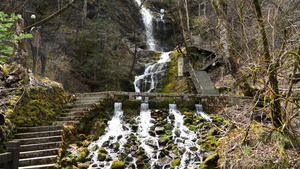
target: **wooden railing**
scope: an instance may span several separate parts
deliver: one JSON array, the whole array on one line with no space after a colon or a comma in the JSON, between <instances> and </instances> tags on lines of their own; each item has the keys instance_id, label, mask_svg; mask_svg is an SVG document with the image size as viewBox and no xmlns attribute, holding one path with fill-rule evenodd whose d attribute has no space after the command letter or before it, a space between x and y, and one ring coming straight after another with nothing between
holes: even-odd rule
<instances>
[{"instance_id":1,"label":"wooden railing","mask_svg":"<svg viewBox=\"0 0 300 169\"><path fill-rule=\"evenodd\" d=\"M0 164L4 164L4 169L18 169L19 165L19 160L20 146L20 142L18 141L10 141L8 142L7 143L7 148L5 153L1 154L0 155Z\"/></svg>"}]
</instances>

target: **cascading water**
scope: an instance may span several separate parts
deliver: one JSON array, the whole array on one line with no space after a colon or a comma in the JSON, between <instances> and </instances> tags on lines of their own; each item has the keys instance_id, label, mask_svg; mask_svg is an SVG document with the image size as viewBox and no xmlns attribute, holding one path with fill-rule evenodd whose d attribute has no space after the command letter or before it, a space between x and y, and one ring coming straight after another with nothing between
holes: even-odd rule
<instances>
[{"instance_id":1,"label":"cascading water","mask_svg":"<svg viewBox=\"0 0 300 169\"><path fill-rule=\"evenodd\" d=\"M169 112L174 115L175 119L173 131L173 136L175 139L175 144L177 144L177 148L185 151L181 158L181 162L179 166L179 169L190 168L195 168L199 167L199 164L202 163L202 155L198 152L200 151L191 151L194 149L200 150L202 148L196 143L197 137L198 139L197 134L187 128L184 124L184 115L181 114L177 109L177 108L176 104L170 104L169 107Z\"/></svg>"},{"instance_id":2,"label":"cascading water","mask_svg":"<svg viewBox=\"0 0 300 169\"><path fill-rule=\"evenodd\" d=\"M152 16L150 11L146 8L142 4L141 0L136 0L137 4L141 7L140 13L141 12L143 20L144 25L146 30L145 29L146 35L146 40L148 47L149 50L153 50L156 51L156 45L155 40L153 34L153 23L152 25L153 16Z\"/></svg>"},{"instance_id":3,"label":"cascading water","mask_svg":"<svg viewBox=\"0 0 300 169\"><path fill-rule=\"evenodd\" d=\"M163 76L165 71L166 63L167 62L170 60L169 56L170 52L165 52L160 56L160 60L156 63L147 67L145 70L144 74L135 77L134 85L135 87L135 92L150 92L156 88L159 81Z\"/></svg>"},{"instance_id":4,"label":"cascading water","mask_svg":"<svg viewBox=\"0 0 300 169\"><path fill-rule=\"evenodd\" d=\"M122 145L126 143L125 135L129 135L130 131L124 131L123 128L123 122L122 118L123 114L122 107L122 103L115 103L114 108L114 115L110 121L108 122L108 126L105 130L105 134L100 137L98 141L94 142L91 143L88 148L92 152L95 146L98 148L109 146L119 145L118 149L120 150L118 151L122 151ZM94 151L90 156L92 157L91 164L89 168L100 168L98 167L105 168L109 168L110 164L98 160L98 155L97 151ZM115 150L113 150L107 149L108 153L113 160L117 160L119 155L117 154Z\"/></svg>"},{"instance_id":5,"label":"cascading water","mask_svg":"<svg viewBox=\"0 0 300 169\"><path fill-rule=\"evenodd\" d=\"M206 121L210 121L211 122L212 121L210 117L206 114L203 112L203 108L201 104L196 104L196 106L195 104L198 116L200 116L206 120Z\"/></svg>"}]
</instances>

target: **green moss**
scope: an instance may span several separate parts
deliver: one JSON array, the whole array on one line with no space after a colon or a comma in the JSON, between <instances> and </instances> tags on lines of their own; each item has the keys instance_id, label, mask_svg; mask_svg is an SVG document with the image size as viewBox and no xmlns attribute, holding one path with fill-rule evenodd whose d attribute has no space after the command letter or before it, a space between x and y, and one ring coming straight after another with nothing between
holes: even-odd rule
<instances>
[{"instance_id":1,"label":"green moss","mask_svg":"<svg viewBox=\"0 0 300 169\"><path fill-rule=\"evenodd\" d=\"M172 135L172 131L170 130L168 130L166 131L167 135Z\"/></svg>"},{"instance_id":2,"label":"green moss","mask_svg":"<svg viewBox=\"0 0 300 169\"><path fill-rule=\"evenodd\" d=\"M100 149L99 147L98 153L103 153L107 154L107 151L105 149L101 147Z\"/></svg>"},{"instance_id":3,"label":"green moss","mask_svg":"<svg viewBox=\"0 0 300 169\"><path fill-rule=\"evenodd\" d=\"M175 144L172 148L172 150L175 150L177 147Z\"/></svg>"},{"instance_id":4,"label":"green moss","mask_svg":"<svg viewBox=\"0 0 300 169\"><path fill-rule=\"evenodd\" d=\"M179 166L181 161L181 159L175 159L177 160L173 160L171 163L172 166Z\"/></svg>"},{"instance_id":5,"label":"green moss","mask_svg":"<svg viewBox=\"0 0 300 169\"><path fill-rule=\"evenodd\" d=\"M84 147L88 147L90 143L89 141L85 140L82 142L82 146Z\"/></svg>"},{"instance_id":6,"label":"green moss","mask_svg":"<svg viewBox=\"0 0 300 169\"><path fill-rule=\"evenodd\" d=\"M169 124L166 124L162 126L167 130L171 130L172 128L173 127Z\"/></svg>"},{"instance_id":7,"label":"green moss","mask_svg":"<svg viewBox=\"0 0 300 169\"><path fill-rule=\"evenodd\" d=\"M106 154L104 153L98 153L98 160L100 161L104 161L106 158Z\"/></svg>"},{"instance_id":8,"label":"green moss","mask_svg":"<svg viewBox=\"0 0 300 169\"><path fill-rule=\"evenodd\" d=\"M202 128L203 124L204 125L203 121L202 123L198 124L197 128L200 128L198 129Z\"/></svg>"},{"instance_id":9,"label":"green moss","mask_svg":"<svg viewBox=\"0 0 300 169\"><path fill-rule=\"evenodd\" d=\"M216 153L212 155L207 158L203 161L204 162L200 164L200 168L198 169L213 169L217 168L217 164L219 157L217 153Z\"/></svg>"},{"instance_id":10,"label":"green moss","mask_svg":"<svg viewBox=\"0 0 300 169\"><path fill-rule=\"evenodd\" d=\"M96 122L97 124L96 123L97 127L97 128L95 136L97 138L103 134L105 129L106 125L104 122Z\"/></svg>"},{"instance_id":11,"label":"green moss","mask_svg":"<svg viewBox=\"0 0 300 169\"><path fill-rule=\"evenodd\" d=\"M209 130L207 136L213 136L221 134L220 133L218 129L219 128L214 127L213 128Z\"/></svg>"},{"instance_id":12,"label":"green moss","mask_svg":"<svg viewBox=\"0 0 300 169\"><path fill-rule=\"evenodd\" d=\"M77 162L85 162L87 155L88 157L89 151L87 148L83 148L79 153L76 159Z\"/></svg>"},{"instance_id":13,"label":"green moss","mask_svg":"<svg viewBox=\"0 0 300 169\"><path fill-rule=\"evenodd\" d=\"M81 169L86 169L90 166L89 165L88 163L80 163L82 164L78 164L78 168Z\"/></svg>"},{"instance_id":14,"label":"green moss","mask_svg":"<svg viewBox=\"0 0 300 169\"><path fill-rule=\"evenodd\" d=\"M169 140L168 136L165 134L161 135L160 136L160 140L161 138L164 142L168 142Z\"/></svg>"},{"instance_id":15,"label":"green moss","mask_svg":"<svg viewBox=\"0 0 300 169\"><path fill-rule=\"evenodd\" d=\"M189 125L189 130L194 131L196 132L196 128L198 128L194 125Z\"/></svg>"},{"instance_id":16,"label":"green moss","mask_svg":"<svg viewBox=\"0 0 300 169\"><path fill-rule=\"evenodd\" d=\"M189 148L191 149L189 150L193 151L197 151L199 149L195 146Z\"/></svg>"},{"instance_id":17,"label":"green moss","mask_svg":"<svg viewBox=\"0 0 300 169\"><path fill-rule=\"evenodd\" d=\"M119 161L113 161L111 165L111 169L124 169L125 167L125 162Z\"/></svg>"}]
</instances>

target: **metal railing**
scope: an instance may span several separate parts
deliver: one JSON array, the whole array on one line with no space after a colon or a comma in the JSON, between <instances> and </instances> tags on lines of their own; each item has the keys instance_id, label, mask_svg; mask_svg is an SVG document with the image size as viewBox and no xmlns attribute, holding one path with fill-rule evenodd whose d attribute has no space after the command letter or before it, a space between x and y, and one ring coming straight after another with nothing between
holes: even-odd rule
<instances>
[{"instance_id":1,"label":"metal railing","mask_svg":"<svg viewBox=\"0 0 300 169\"><path fill-rule=\"evenodd\" d=\"M9 141L8 143L7 141L7 145L6 152L1 154L0 155L0 164L4 164L4 169L18 169L19 165L19 160L20 146L20 142L18 141Z\"/></svg>"}]
</instances>

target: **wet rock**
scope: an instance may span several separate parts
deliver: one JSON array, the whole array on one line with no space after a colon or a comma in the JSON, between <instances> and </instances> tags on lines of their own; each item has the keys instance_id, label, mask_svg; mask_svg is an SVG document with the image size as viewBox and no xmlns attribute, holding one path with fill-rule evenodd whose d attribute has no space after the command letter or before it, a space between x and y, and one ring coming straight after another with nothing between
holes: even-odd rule
<instances>
[{"instance_id":1,"label":"wet rock","mask_svg":"<svg viewBox=\"0 0 300 169\"><path fill-rule=\"evenodd\" d=\"M103 147L108 147L109 145L109 141L105 141L102 146Z\"/></svg>"},{"instance_id":2,"label":"wet rock","mask_svg":"<svg viewBox=\"0 0 300 169\"><path fill-rule=\"evenodd\" d=\"M156 136L156 134L153 130L149 130L148 133L152 136Z\"/></svg>"},{"instance_id":3,"label":"wet rock","mask_svg":"<svg viewBox=\"0 0 300 169\"><path fill-rule=\"evenodd\" d=\"M175 135L178 137L180 137L181 133L181 131L177 129L175 131Z\"/></svg>"},{"instance_id":4,"label":"wet rock","mask_svg":"<svg viewBox=\"0 0 300 169\"><path fill-rule=\"evenodd\" d=\"M163 127L157 127L156 126L155 131L157 135L165 134L165 128Z\"/></svg>"},{"instance_id":5,"label":"wet rock","mask_svg":"<svg viewBox=\"0 0 300 169\"><path fill-rule=\"evenodd\" d=\"M175 116L172 112L170 115L169 113L169 119L174 120L175 120Z\"/></svg>"},{"instance_id":6,"label":"wet rock","mask_svg":"<svg viewBox=\"0 0 300 169\"><path fill-rule=\"evenodd\" d=\"M138 128L138 125L135 124L134 123L131 127L134 132L136 132Z\"/></svg>"},{"instance_id":7,"label":"wet rock","mask_svg":"<svg viewBox=\"0 0 300 169\"><path fill-rule=\"evenodd\" d=\"M153 140L149 140L151 139L147 140L146 141L146 145L148 145L156 149L158 148L157 145L157 143Z\"/></svg>"},{"instance_id":8,"label":"wet rock","mask_svg":"<svg viewBox=\"0 0 300 169\"><path fill-rule=\"evenodd\" d=\"M154 168L161 169L166 165L169 164L172 160L170 157L166 156L162 158L156 162L154 166L156 167Z\"/></svg>"},{"instance_id":9,"label":"wet rock","mask_svg":"<svg viewBox=\"0 0 300 169\"><path fill-rule=\"evenodd\" d=\"M165 146L169 140L169 137L168 139L167 135L163 134L165 135L161 135L159 139L159 145L161 146Z\"/></svg>"},{"instance_id":10,"label":"wet rock","mask_svg":"<svg viewBox=\"0 0 300 169\"><path fill-rule=\"evenodd\" d=\"M184 118L184 124L193 124L193 120L192 119L188 117L189 118Z\"/></svg>"}]
</instances>

